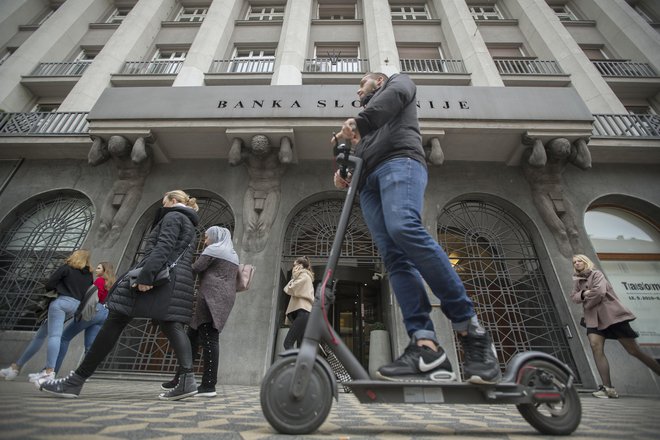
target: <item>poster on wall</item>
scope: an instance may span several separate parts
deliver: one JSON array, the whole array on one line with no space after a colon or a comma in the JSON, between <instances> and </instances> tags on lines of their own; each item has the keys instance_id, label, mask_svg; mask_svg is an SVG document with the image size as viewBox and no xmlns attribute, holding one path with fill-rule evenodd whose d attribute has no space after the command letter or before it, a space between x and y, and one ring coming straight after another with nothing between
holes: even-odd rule
<instances>
[{"instance_id":1,"label":"poster on wall","mask_svg":"<svg viewBox=\"0 0 660 440\"><path fill-rule=\"evenodd\" d=\"M622 261L602 261L602 269L622 303L636 315L637 319L631 322L631 326L641 335L636 341L641 345L647 345L660 346L660 303L660 262Z\"/></svg>"}]
</instances>

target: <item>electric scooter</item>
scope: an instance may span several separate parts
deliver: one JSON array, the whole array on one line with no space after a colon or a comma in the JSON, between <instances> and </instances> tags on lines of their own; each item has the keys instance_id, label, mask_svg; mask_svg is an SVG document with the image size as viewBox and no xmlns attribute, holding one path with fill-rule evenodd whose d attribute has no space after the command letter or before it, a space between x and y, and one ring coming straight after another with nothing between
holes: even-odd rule
<instances>
[{"instance_id":1,"label":"electric scooter","mask_svg":"<svg viewBox=\"0 0 660 440\"><path fill-rule=\"evenodd\" d=\"M315 292L315 299L300 348L283 351L267 372L261 384L260 397L262 410L266 419L279 433L296 435L312 433L322 425L330 412L333 397L338 401L338 385L336 377L327 361L319 353L319 344L329 347L353 379L341 382L342 387L350 389L362 404L388 403L425 404L514 404L525 420L543 434L568 435L577 428L581 420L581 403L576 389L573 384L574 375L568 366L549 354L536 351L519 353L510 360L499 383L486 385L466 383L421 381L415 382L373 380L332 327L326 314L335 297L333 274L339 258L343 239L349 219L362 169L362 159L351 154L350 147L340 144L335 147L336 160L343 178L352 170L352 178L342 210L334 240L322 280Z\"/></svg>"}]
</instances>

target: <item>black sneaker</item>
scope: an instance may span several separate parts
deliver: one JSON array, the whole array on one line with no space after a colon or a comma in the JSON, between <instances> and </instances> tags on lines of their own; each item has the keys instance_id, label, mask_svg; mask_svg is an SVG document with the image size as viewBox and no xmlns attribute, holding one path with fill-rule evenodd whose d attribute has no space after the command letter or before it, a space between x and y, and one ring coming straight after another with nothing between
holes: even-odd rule
<instances>
[{"instance_id":1,"label":"black sneaker","mask_svg":"<svg viewBox=\"0 0 660 440\"><path fill-rule=\"evenodd\" d=\"M58 379L51 380L41 383L39 389L44 392L64 398L77 398L79 395L86 380L72 371L68 376Z\"/></svg>"},{"instance_id":2,"label":"black sneaker","mask_svg":"<svg viewBox=\"0 0 660 440\"><path fill-rule=\"evenodd\" d=\"M194 375L191 371L190 373L181 374L178 383L174 388L159 395L159 400L178 400L186 398L197 394L197 384Z\"/></svg>"},{"instance_id":3,"label":"black sneaker","mask_svg":"<svg viewBox=\"0 0 660 440\"><path fill-rule=\"evenodd\" d=\"M194 397L213 397L217 396L217 393L215 387L206 387L202 385L197 388L197 393Z\"/></svg>"},{"instance_id":4,"label":"black sneaker","mask_svg":"<svg viewBox=\"0 0 660 440\"><path fill-rule=\"evenodd\" d=\"M467 382L479 384L490 384L498 382L501 377L501 373L495 348L491 338L487 331L481 326L469 324L467 335L463 336L458 333L458 337L463 347L464 357L464 371Z\"/></svg>"},{"instance_id":5,"label":"black sneaker","mask_svg":"<svg viewBox=\"0 0 660 440\"><path fill-rule=\"evenodd\" d=\"M178 385L179 381L179 377L180 373L178 372L177 372L173 379L167 382L162 383L161 385L161 389L165 391L168 391L174 388Z\"/></svg>"},{"instance_id":6,"label":"black sneaker","mask_svg":"<svg viewBox=\"0 0 660 440\"><path fill-rule=\"evenodd\" d=\"M377 376L385 380L398 381L452 381L457 378L453 372L452 367L443 349L439 347L437 352L434 351L427 347L420 347L411 342L400 357L390 364L380 367L377 372Z\"/></svg>"}]
</instances>

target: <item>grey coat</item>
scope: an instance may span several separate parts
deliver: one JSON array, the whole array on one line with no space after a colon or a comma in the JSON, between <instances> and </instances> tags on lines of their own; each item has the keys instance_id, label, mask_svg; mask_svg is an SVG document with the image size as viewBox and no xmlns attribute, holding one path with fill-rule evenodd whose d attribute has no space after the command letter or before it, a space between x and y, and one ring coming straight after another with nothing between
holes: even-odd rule
<instances>
[{"instance_id":1,"label":"grey coat","mask_svg":"<svg viewBox=\"0 0 660 440\"><path fill-rule=\"evenodd\" d=\"M155 225L148 236L144 257L137 266L143 269L137 281L141 284L151 285L156 275L167 263L171 264L183 253L176 266L170 270L170 282L154 288L146 292L140 292L130 287L126 276L113 286L106 301L109 309L128 316L189 323L191 318L194 294L192 268L191 270L192 249L189 247L196 236L197 215L192 209L179 207L161 209Z\"/></svg>"},{"instance_id":2,"label":"grey coat","mask_svg":"<svg viewBox=\"0 0 660 440\"><path fill-rule=\"evenodd\" d=\"M238 265L226 260L205 255L201 255L192 266L193 271L200 275L200 282L194 316L190 326L194 329L207 322L212 322L214 328L221 332L224 327L235 302L236 294L236 281Z\"/></svg>"}]
</instances>

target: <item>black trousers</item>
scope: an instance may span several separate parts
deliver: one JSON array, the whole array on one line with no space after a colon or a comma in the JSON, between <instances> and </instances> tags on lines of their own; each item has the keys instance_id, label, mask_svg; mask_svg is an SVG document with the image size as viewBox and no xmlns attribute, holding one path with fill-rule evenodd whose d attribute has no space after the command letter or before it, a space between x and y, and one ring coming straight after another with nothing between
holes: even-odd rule
<instances>
[{"instance_id":1,"label":"black trousers","mask_svg":"<svg viewBox=\"0 0 660 440\"><path fill-rule=\"evenodd\" d=\"M76 373L84 378L90 377L94 372L98 366L107 356L116 344L124 329L132 320L132 317L111 311L79 367L77 368ZM159 321L161 329L168 339L174 351L180 366L182 367L183 372L192 372L192 353L189 339L184 330L184 324L179 322L167 321Z\"/></svg>"},{"instance_id":2,"label":"black trousers","mask_svg":"<svg viewBox=\"0 0 660 440\"><path fill-rule=\"evenodd\" d=\"M288 350L294 347L294 341L300 348L310 313L303 309L298 309L288 314L287 316L292 323L292 325L283 343L284 348Z\"/></svg>"},{"instance_id":3,"label":"black trousers","mask_svg":"<svg viewBox=\"0 0 660 440\"><path fill-rule=\"evenodd\" d=\"M193 356L193 361L197 359L198 353L198 348L201 343L203 367L201 387L212 388L217 384L217 380L219 357L219 331L213 327L211 322L199 325L198 329L188 328L188 334Z\"/></svg>"}]
</instances>

